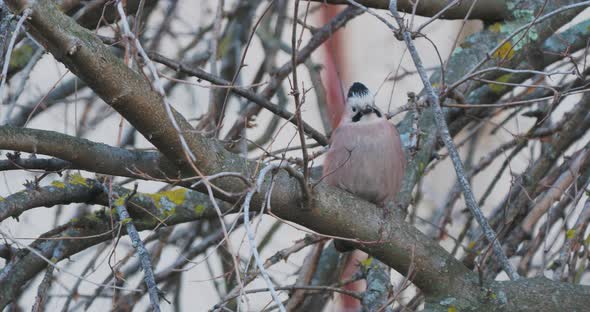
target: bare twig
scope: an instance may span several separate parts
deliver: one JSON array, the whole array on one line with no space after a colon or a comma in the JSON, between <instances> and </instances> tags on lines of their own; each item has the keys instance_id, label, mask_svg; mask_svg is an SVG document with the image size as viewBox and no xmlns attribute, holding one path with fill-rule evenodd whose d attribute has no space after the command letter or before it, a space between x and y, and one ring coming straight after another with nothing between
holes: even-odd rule
<instances>
[{"instance_id":1,"label":"bare twig","mask_svg":"<svg viewBox=\"0 0 590 312\"><path fill-rule=\"evenodd\" d=\"M385 24L393 31L397 31L397 28L386 19L379 15L369 8L353 0L347 0L350 4L356 7L357 7L375 17Z\"/></svg>"},{"instance_id":2,"label":"bare twig","mask_svg":"<svg viewBox=\"0 0 590 312\"><path fill-rule=\"evenodd\" d=\"M38 289L37 297L35 298L35 302L32 308L32 312L36 312L45 311L45 306L47 302L48 296L48 292L51 287L54 278L53 273L56 268L53 266L47 266L46 272L42 281ZM51 261L53 262L62 257L61 253L62 249L62 245L59 241L55 249L54 249Z\"/></svg>"},{"instance_id":3,"label":"bare twig","mask_svg":"<svg viewBox=\"0 0 590 312\"><path fill-rule=\"evenodd\" d=\"M152 267L150 254L144 245L126 207L127 201L133 194L126 198L124 197L120 197L113 201L111 193L106 185L103 185L105 194L108 194L109 201L109 205L115 207L121 223L125 225L128 234L132 242L133 247L136 249L137 254L140 259L142 268L144 272L144 280L148 290L151 306L153 311L160 312L159 299L159 291L155 279Z\"/></svg>"},{"instance_id":4,"label":"bare twig","mask_svg":"<svg viewBox=\"0 0 590 312\"><path fill-rule=\"evenodd\" d=\"M2 70L2 75L0 83L0 108L3 103L4 93L4 87L8 73L11 55L19 32L23 24L26 20L32 13L32 9L27 8L23 12L21 17L17 23L16 27L11 38L6 54ZM7 122L5 118L3 123Z\"/></svg>"},{"instance_id":5,"label":"bare twig","mask_svg":"<svg viewBox=\"0 0 590 312\"><path fill-rule=\"evenodd\" d=\"M306 247L317 243L327 239L320 236L306 236L306 238L297 241L294 245L279 251L265 261L264 268L267 269L273 265L274 265L282 260L286 260L289 256L301 250ZM228 292L228 293L221 302L225 302L236 296L240 289L235 288ZM258 275L260 271L252 273L244 278L244 285L246 285L253 281ZM220 303L213 307L213 309L218 308L222 304Z\"/></svg>"},{"instance_id":6,"label":"bare twig","mask_svg":"<svg viewBox=\"0 0 590 312\"><path fill-rule=\"evenodd\" d=\"M250 226L249 214L250 210L250 203L252 198L255 193L258 193L267 173L272 170L287 166L286 164L270 164L261 170L258 177L255 188L248 192L243 203L244 219L244 224L247 234L251 252L254 257L256 265L259 269L261 274L267 285L270 293L273 299L281 312L285 312L286 310L280 299L268 274L261 259L256 246L256 242L254 234Z\"/></svg>"},{"instance_id":7,"label":"bare twig","mask_svg":"<svg viewBox=\"0 0 590 312\"><path fill-rule=\"evenodd\" d=\"M519 277L505 255L499 242L496 238L496 234L490 226L487 220L478 206L465 173L462 162L451 137L440 105L439 98L430 82L417 50L413 43L412 35L405 29L404 22L397 9L397 0L391 0L389 8L400 28L402 37L407 46L426 91L427 97L430 104L434 111L435 119L439 132L439 134L448 150L452 161L455 168L458 180L462 187L466 203L471 212L481 227L488 241L492 246L496 257L505 271L512 280L517 280Z\"/></svg>"},{"instance_id":8,"label":"bare twig","mask_svg":"<svg viewBox=\"0 0 590 312\"><path fill-rule=\"evenodd\" d=\"M341 288L329 286L307 286L292 285L288 286L277 287L272 290L289 290L289 291L301 289L301 290L305 290L309 292L326 291L336 292L344 294L352 297L357 299L361 299L363 297L358 292L350 291ZM258 288L256 289L251 289L246 291L247 294L263 292L272 291L271 288ZM238 296L234 296L226 299L225 301L232 300Z\"/></svg>"},{"instance_id":9,"label":"bare twig","mask_svg":"<svg viewBox=\"0 0 590 312\"><path fill-rule=\"evenodd\" d=\"M156 90L161 97L169 119L176 131L184 151L191 161L195 161L196 157L189 147L187 142L173 113L157 70L154 64L150 59L137 38L136 37L131 30L124 11L122 1L118 1L117 8L118 13L121 18L124 33L135 46L139 53L146 63L147 66L154 79L154 86Z\"/></svg>"},{"instance_id":10,"label":"bare twig","mask_svg":"<svg viewBox=\"0 0 590 312\"><path fill-rule=\"evenodd\" d=\"M583 2L566 5L544 15L534 19L530 22L523 25L514 31L497 45L490 51L486 55L486 57L473 67L466 73L464 77L469 77L482 66L491 59L493 55L503 47L508 42L515 36L521 32L556 15L560 13L568 10L590 5L590 1L583 1ZM452 90L458 86L462 83L465 82L465 78L459 80L449 87L448 90Z\"/></svg>"},{"instance_id":11,"label":"bare twig","mask_svg":"<svg viewBox=\"0 0 590 312\"><path fill-rule=\"evenodd\" d=\"M309 156L305 140L305 136L303 122L301 115L302 106L304 102L301 98L301 94L298 87L297 64L297 52L298 48L297 39L297 23L294 21L292 29L291 45L292 53L292 75L293 79L292 84L292 91L291 91L295 101L296 109L295 117L297 121L298 132L301 145L302 156L303 162L302 161L304 180L303 186L304 196L307 201L304 206L311 210L312 195L310 186L309 188ZM295 0L294 14L295 18L298 14L299 0Z\"/></svg>"}]
</instances>

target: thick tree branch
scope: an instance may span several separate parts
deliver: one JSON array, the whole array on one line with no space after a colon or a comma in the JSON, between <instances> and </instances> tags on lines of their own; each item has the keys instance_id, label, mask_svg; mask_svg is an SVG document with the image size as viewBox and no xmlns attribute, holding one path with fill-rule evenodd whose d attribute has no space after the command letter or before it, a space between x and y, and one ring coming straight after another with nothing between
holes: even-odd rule
<instances>
[{"instance_id":1,"label":"thick tree branch","mask_svg":"<svg viewBox=\"0 0 590 312\"><path fill-rule=\"evenodd\" d=\"M205 218L218 217L207 195L183 189L177 189L151 194L137 193L128 202L127 208L137 230L149 230L161 226L169 226ZM124 222L112 225L113 217L110 210L103 210L75 219L45 234L29 246L48 258L52 256L55 248L59 245L61 249L60 257L55 259L56 263L90 247L113 238L113 231L117 231L122 226L121 233L126 234ZM109 207L108 195L103 192L104 188L101 182L75 175L63 182L56 182L51 186L42 187L36 190L25 190L8 197L1 201L0 211L3 216L8 214L15 216L31 208L61 204L68 204L73 202L97 204ZM5 307L19 291L20 287L35 276L47 266L46 261L30 251L19 252L0 272L0 307ZM121 198L127 198L133 191L113 186L112 193ZM231 211L232 206L223 204L219 207L225 212ZM62 196L63 193L75 194L75 198Z\"/></svg>"},{"instance_id":2,"label":"thick tree branch","mask_svg":"<svg viewBox=\"0 0 590 312\"><path fill-rule=\"evenodd\" d=\"M510 15L506 6L506 0L487 0L483 1L473 0L464 0L442 15L442 19L463 19L467 14L474 1L477 2L469 16L471 19L480 19L486 21L494 21L501 20ZM408 13L413 13L413 4L417 2L416 14L427 17L432 17L451 2L447 0L415 1L404 0L399 2L399 10ZM389 7L389 0L357 0L357 2L369 8L382 9L387 10ZM348 4L348 0L312 0L310 1L332 4Z\"/></svg>"},{"instance_id":3,"label":"thick tree branch","mask_svg":"<svg viewBox=\"0 0 590 312\"><path fill-rule=\"evenodd\" d=\"M501 311L505 308L523 307L523 304L535 305L535 310L543 296L552 291L559 294L559 302L551 303L545 301L545 311L553 311L558 308L557 304L574 309L589 303L590 287L561 283L557 283L544 279L527 280L522 279L515 283L509 282L497 282L490 284L480 295L475 277L463 269L456 271L455 262L445 251L436 256L441 250L439 246L407 224L397 218L392 218L393 226L388 226L385 233L395 232L386 237L391 240L385 243L388 247L383 250L375 244L369 244L362 247L369 252L382 250L381 253L394 253L391 257L386 255L379 258L386 259L388 264L398 268L404 266L403 262L406 257L405 248L416 247L415 264L420 278L431 276L426 281L415 280L426 292L428 300L445 311L452 306L457 308L478 306L489 311ZM206 217L213 218L216 214L206 195L195 192L178 189L178 190L153 194L137 194L130 199L130 213L139 231L150 229L158 225L169 226ZM111 217L102 211L74 220L51 233L52 237L87 237L83 240L77 239L66 239L62 241L62 257L56 260L62 260L98 243L112 238ZM16 292L14 285L21 285L45 268L46 262L32 253L22 253L5 268L0 276L0 306L5 305ZM361 227L375 237L381 213L377 208L345 193L341 194L335 189L335 194L325 197L329 192L323 189L321 204L328 200L336 204L333 212L344 213L343 209L350 209L345 201L350 201L354 207L351 212L367 212L352 217L363 218L369 215L373 223ZM96 195L96 191L100 191L101 182L73 177L62 185L43 187L40 192L47 190L48 195L60 187L70 191L76 188L80 190L86 189L87 197L78 200L108 206L108 199L104 193ZM52 255L56 247L53 240L42 239L31 245L44 254ZM462 284L464 288L440 289L436 287L424 287L427 283L436 284L441 283L455 287ZM115 187L112 191L120 197L127 197L132 191ZM318 227L327 222L321 216L316 216ZM48 199L35 205L59 204ZM284 209L272 210L283 215L290 214ZM448 273L450 277L455 276L456 280L444 282ZM221 208L227 213L231 207L227 205ZM64 199L61 203L72 203L71 199ZM15 270L25 264L26 270ZM323 213L329 215L324 207L322 206ZM299 215L304 214L295 210L291 210ZM274 193L283 197L284 193ZM13 201L10 196L5 201ZM31 194L36 191L23 191ZM436 264L436 268L428 267Z\"/></svg>"},{"instance_id":4,"label":"thick tree branch","mask_svg":"<svg viewBox=\"0 0 590 312\"><path fill-rule=\"evenodd\" d=\"M175 178L179 177L179 172L172 163L160 153L147 151L133 151L66 135L57 132L8 126L0 126L0 149L48 155L56 157L71 164L70 169L81 169L109 175L143 178L138 172L154 178ZM55 165L66 164L55 160L48 160L48 165ZM32 161L31 159L23 159L23 165L27 168ZM6 163L7 167L19 166L19 161L10 166Z\"/></svg>"},{"instance_id":5,"label":"thick tree branch","mask_svg":"<svg viewBox=\"0 0 590 312\"><path fill-rule=\"evenodd\" d=\"M43 0L34 2L24 1L13 1L6 3L18 12L31 3L33 12L27 27L29 32L57 59L62 62L75 74L84 81L106 102L121 114L141 133L149 140L163 153L177 164L186 164L182 145L177 132L169 118L160 96L150 85L141 74L130 70L122 61L112 54L94 34L83 28L59 11L52 2ZM209 142L200 136L192 136L188 146L207 146L212 155L207 158L198 159L199 166L206 172L215 167L216 159L226 153L221 147ZM185 135L194 131L193 127L175 111L173 111L180 129Z\"/></svg>"},{"instance_id":6,"label":"thick tree branch","mask_svg":"<svg viewBox=\"0 0 590 312\"><path fill-rule=\"evenodd\" d=\"M67 161L56 158L46 159L48 158L22 158L18 157L20 158L14 159L0 160L0 171L17 170L40 170L57 172L61 171L65 169L83 169L78 167Z\"/></svg>"},{"instance_id":7,"label":"thick tree branch","mask_svg":"<svg viewBox=\"0 0 590 312\"><path fill-rule=\"evenodd\" d=\"M74 203L84 203L108 206L109 202L103 191L102 182L92 179L86 179L77 173L62 181L54 181L51 185L20 191L0 200L0 221L4 220L9 217L17 218L26 211L40 207L49 207ZM204 218L208 219L217 216L214 210L208 205L204 205L208 200L208 196L201 193L184 189L169 190L150 194L138 192L129 201L131 205L128 209L134 218L142 218L150 221L167 219L171 224ZM113 185L113 194L118 197L124 197L132 194L130 190ZM221 209L225 212L230 212L232 207L223 203ZM180 221L169 221L178 217Z\"/></svg>"}]
</instances>

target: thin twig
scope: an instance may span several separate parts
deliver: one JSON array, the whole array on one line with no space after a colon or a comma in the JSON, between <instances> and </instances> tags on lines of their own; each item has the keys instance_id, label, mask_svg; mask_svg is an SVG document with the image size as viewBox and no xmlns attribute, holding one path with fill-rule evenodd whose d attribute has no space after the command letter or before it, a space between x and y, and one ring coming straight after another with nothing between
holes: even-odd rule
<instances>
[{"instance_id":1,"label":"thin twig","mask_svg":"<svg viewBox=\"0 0 590 312\"><path fill-rule=\"evenodd\" d=\"M35 302L32 308L32 312L36 312L45 311L45 307L48 299L48 292L50 289L54 278L53 273L56 267L52 266L47 266L46 272L42 281L38 288L37 297L35 298ZM55 262L62 257L62 249L63 243L59 241L53 252L51 261Z\"/></svg>"},{"instance_id":2,"label":"thin twig","mask_svg":"<svg viewBox=\"0 0 590 312\"><path fill-rule=\"evenodd\" d=\"M301 115L301 111L304 101L301 97L298 87L297 64L297 52L298 48L297 41L297 23L294 21L292 29L292 38L291 42L292 54L292 75L293 79L292 84L292 94L294 98L296 107L295 118L296 116L299 137L301 145L302 156L303 162L302 161L304 179L303 188L303 192L306 203L304 205L307 209L311 209L312 194L308 183L309 179L309 156L305 140L305 134ZM296 0L294 7L294 16L296 17L298 13L299 0Z\"/></svg>"},{"instance_id":3,"label":"thin twig","mask_svg":"<svg viewBox=\"0 0 590 312\"><path fill-rule=\"evenodd\" d=\"M470 76L482 66L491 59L494 54L503 47L509 41L515 36L519 33L537 24L542 22L547 19L567 10L590 5L590 1L582 1L584 2L569 4L571 5L562 6L557 9L542 16L537 18L513 31L510 35L505 38L490 51L485 55L487 56L466 73L464 77ZM465 81L465 79L461 79L448 88L449 91L454 89L461 83Z\"/></svg>"},{"instance_id":4,"label":"thin twig","mask_svg":"<svg viewBox=\"0 0 590 312\"><path fill-rule=\"evenodd\" d=\"M20 96L25 89L26 84L29 79L31 73L35 66L42 57L45 51L41 48L37 48L37 49L23 70L23 76L18 86L16 87L12 97L10 105L8 109L4 114L1 124L5 125L10 123L10 118L14 109L17 107L17 102Z\"/></svg>"},{"instance_id":5,"label":"thin twig","mask_svg":"<svg viewBox=\"0 0 590 312\"><path fill-rule=\"evenodd\" d=\"M272 170L287 166L284 162L277 164L270 164L261 170L257 180L256 187L247 193L243 204L244 218L244 224L251 252L254 257L255 262L260 271L261 274L267 285L273 299L281 312L287 312L279 297L261 259L256 246L256 242L254 234L250 227L249 213L250 211L250 203L253 195L259 191L262 184L267 173Z\"/></svg>"},{"instance_id":6,"label":"thin twig","mask_svg":"<svg viewBox=\"0 0 590 312\"><path fill-rule=\"evenodd\" d=\"M278 287L274 289L268 288L260 288L248 290L244 291L248 294L268 291L279 290L286 290L291 291L301 289L309 292L328 291L341 293L359 300L363 297L357 292L351 291L344 289L336 287L328 286L314 286L306 285L302 286L296 285L286 286ZM226 299L225 301L228 301L237 297L238 296L234 296Z\"/></svg>"},{"instance_id":7,"label":"thin twig","mask_svg":"<svg viewBox=\"0 0 590 312\"><path fill-rule=\"evenodd\" d=\"M152 75L154 80L153 84L156 90L162 98L168 117L178 135L180 142L185 153L189 156L191 161L196 161L196 157L189 147L187 142L172 112L171 106L168 100L157 70L154 64L148 56L144 49L142 47L139 41L131 31L123 8L122 1L118 1L117 6L117 10L122 22L124 34L129 40L133 42L138 52L145 62L147 67Z\"/></svg>"},{"instance_id":8,"label":"thin twig","mask_svg":"<svg viewBox=\"0 0 590 312\"><path fill-rule=\"evenodd\" d=\"M365 12L375 17L385 24L393 31L397 31L397 28L386 19L383 17L379 15L369 8L353 0L347 0L350 4L354 6L359 8Z\"/></svg>"},{"instance_id":9,"label":"thin twig","mask_svg":"<svg viewBox=\"0 0 590 312\"><path fill-rule=\"evenodd\" d=\"M131 193L129 197L120 197L114 201L110 191L106 185L103 185L104 191L108 196L110 207L114 206L119 217L120 222L125 225L127 233L132 241L132 245L136 251L141 263L142 268L144 272L144 280L146 284L152 309L157 312L160 312L159 299L159 291L157 287L149 253L142 241L137 230L134 225L126 207L128 199L135 193Z\"/></svg>"},{"instance_id":10,"label":"thin twig","mask_svg":"<svg viewBox=\"0 0 590 312\"><path fill-rule=\"evenodd\" d=\"M23 13L21 17L17 23L16 27L12 35L11 40L8 47L2 70L2 75L0 83L0 108L3 103L4 91L4 87L8 73L12 51L14 47L19 32L23 24L28 17L32 14L32 9L28 8L23 11Z\"/></svg>"},{"instance_id":11,"label":"thin twig","mask_svg":"<svg viewBox=\"0 0 590 312\"><path fill-rule=\"evenodd\" d=\"M166 111L167 116L177 134L181 144L182 150L190 166L201 178L203 175L194 163L198 159L188 145L188 143L172 111L171 105L167 97L162 83L157 70L154 64L141 45L139 41L131 31L125 15L121 0L117 4L117 10L122 22L124 33L134 44L139 54L145 61L146 65L153 77L153 84L155 89L161 97ZM206 179L204 181L212 203L221 220L222 215L213 195L212 188L213 187ZM238 284L242 285L237 260L232 256L236 272L236 279ZM226 230L222 219L221 221L222 227L227 238L229 234ZM228 238L226 242L230 250L230 242Z\"/></svg>"},{"instance_id":12,"label":"thin twig","mask_svg":"<svg viewBox=\"0 0 590 312\"><path fill-rule=\"evenodd\" d=\"M293 254L298 252L306 247L320 242L327 239L318 235L313 236L308 236L305 238L298 241L292 246L280 250L266 260L264 264L264 268L267 269L281 261L286 259ZM227 294L221 301L221 303L219 303L213 307L213 311L218 308L225 302L236 296L239 290L238 288L235 288L230 291ZM244 277L244 285L247 285L258 277L259 272L254 272Z\"/></svg>"},{"instance_id":13,"label":"thin twig","mask_svg":"<svg viewBox=\"0 0 590 312\"><path fill-rule=\"evenodd\" d=\"M487 220L478 206L468 180L465 174L462 162L450 135L446 121L440 105L439 98L436 93L430 82L417 50L413 43L411 34L405 29L403 20L397 9L397 0L390 0L389 8L400 28L401 34L407 46L426 91L428 100L433 109L436 123L439 130L439 134L449 152L452 161L455 168L458 180L462 187L466 203L471 212L481 227L489 243L492 245L495 256L508 276L513 280L519 279L519 276L509 262L502 249L502 246L496 238L496 234L490 226Z\"/></svg>"}]
</instances>

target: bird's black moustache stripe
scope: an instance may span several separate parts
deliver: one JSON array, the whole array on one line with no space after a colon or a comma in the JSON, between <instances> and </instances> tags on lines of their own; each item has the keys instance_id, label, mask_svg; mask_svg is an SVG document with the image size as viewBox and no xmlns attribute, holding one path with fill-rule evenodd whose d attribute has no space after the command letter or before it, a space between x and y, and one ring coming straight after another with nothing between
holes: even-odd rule
<instances>
[{"instance_id":1,"label":"bird's black moustache stripe","mask_svg":"<svg viewBox=\"0 0 590 312\"><path fill-rule=\"evenodd\" d=\"M360 111L354 115L352 119L353 122L357 122L360 121L361 117L362 119L363 113Z\"/></svg>"},{"instance_id":2,"label":"bird's black moustache stripe","mask_svg":"<svg viewBox=\"0 0 590 312\"><path fill-rule=\"evenodd\" d=\"M363 117L361 116L367 115L371 113L375 113L380 119L382 116L382 115L380 111L374 107L371 107L364 110L360 110L353 116L352 121L354 122L358 122Z\"/></svg>"},{"instance_id":3,"label":"bird's black moustache stripe","mask_svg":"<svg viewBox=\"0 0 590 312\"><path fill-rule=\"evenodd\" d=\"M377 109L376 108L372 108L372 110L380 119L382 116L381 112Z\"/></svg>"}]
</instances>

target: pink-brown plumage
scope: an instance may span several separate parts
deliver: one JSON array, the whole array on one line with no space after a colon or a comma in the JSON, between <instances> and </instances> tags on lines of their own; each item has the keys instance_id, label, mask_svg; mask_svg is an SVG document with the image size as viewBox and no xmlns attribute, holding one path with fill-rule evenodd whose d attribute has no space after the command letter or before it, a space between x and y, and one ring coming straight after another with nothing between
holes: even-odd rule
<instances>
[{"instance_id":1,"label":"pink-brown plumage","mask_svg":"<svg viewBox=\"0 0 590 312\"><path fill-rule=\"evenodd\" d=\"M400 188L405 170L405 158L399 134L394 125L384 119L380 118L370 122L343 123L332 133L331 145L324 162L323 176L327 183L345 190L377 205L381 206L390 200L395 200L396 195Z\"/></svg>"},{"instance_id":2,"label":"pink-brown plumage","mask_svg":"<svg viewBox=\"0 0 590 312\"><path fill-rule=\"evenodd\" d=\"M399 134L394 125L388 122L374 105L374 99L365 86L360 83L354 83L349 91L345 110L339 125L332 134L330 148L324 162L323 177L328 184L343 189L379 206L383 206L389 201L393 201L399 190L404 176L406 162Z\"/></svg>"}]
</instances>

